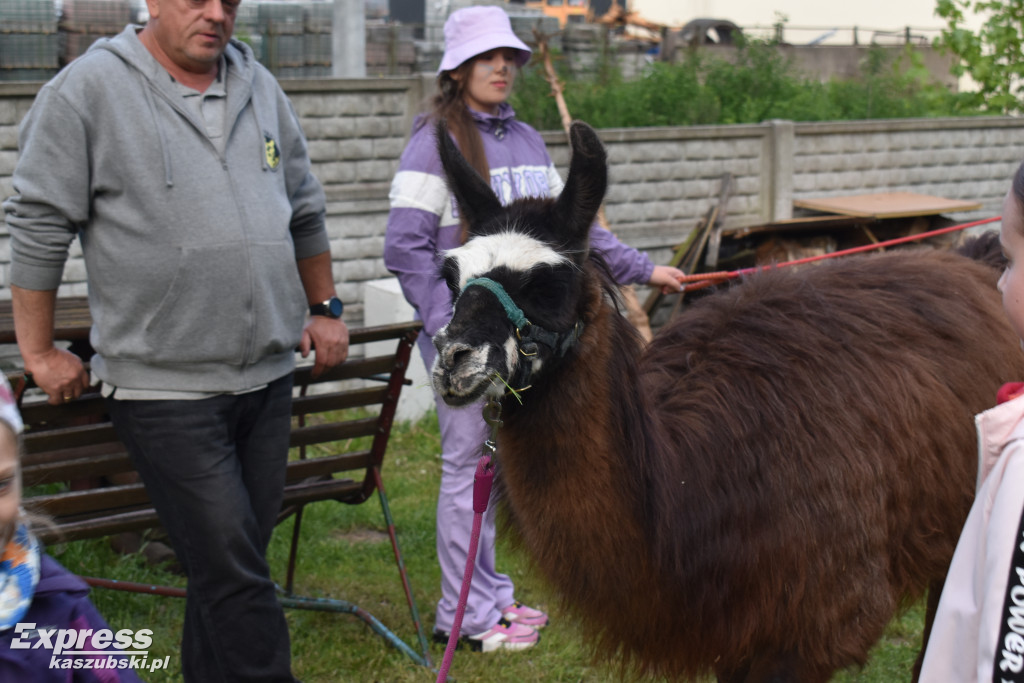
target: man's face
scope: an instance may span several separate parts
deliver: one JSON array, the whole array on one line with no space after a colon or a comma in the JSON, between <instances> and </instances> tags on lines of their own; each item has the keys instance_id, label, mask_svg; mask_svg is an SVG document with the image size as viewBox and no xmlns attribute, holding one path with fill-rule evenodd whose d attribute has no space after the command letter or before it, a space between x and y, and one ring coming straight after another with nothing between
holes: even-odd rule
<instances>
[{"instance_id":1,"label":"man's face","mask_svg":"<svg viewBox=\"0 0 1024 683\"><path fill-rule=\"evenodd\" d=\"M153 36L163 52L177 65L188 72L207 73L214 67L223 53L232 34L239 0L146 0L150 13L150 26L153 30Z\"/></svg>"}]
</instances>

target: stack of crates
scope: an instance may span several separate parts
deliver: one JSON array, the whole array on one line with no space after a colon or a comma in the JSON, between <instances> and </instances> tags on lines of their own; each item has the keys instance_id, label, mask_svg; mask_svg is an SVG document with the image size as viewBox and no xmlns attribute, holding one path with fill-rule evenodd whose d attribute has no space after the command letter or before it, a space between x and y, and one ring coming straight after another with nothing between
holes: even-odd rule
<instances>
[{"instance_id":1,"label":"stack of crates","mask_svg":"<svg viewBox=\"0 0 1024 683\"><path fill-rule=\"evenodd\" d=\"M305 27L304 37L305 49L305 77L328 77L332 75L332 61L333 55L332 38L334 5L332 1L315 0L304 5Z\"/></svg>"},{"instance_id":2,"label":"stack of crates","mask_svg":"<svg viewBox=\"0 0 1024 683\"><path fill-rule=\"evenodd\" d=\"M383 23L381 24L368 24L366 34L366 71L368 76L397 75L408 75L414 73L416 66L416 52L414 40L414 26Z\"/></svg>"},{"instance_id":3,"label":"stack of crates","mask_svg":"<svg viewBox=\"0 0 1024 683\"><path fill-rule=\"evenodd\" d=\"M537 10L513 10L512 5L508 11L513 31L523 42L534 48L536 44L536 37L533 32L535 28L542 34L548 37L548 48L554 50L562 50L562 34L557 17L544 16Z\"/></svg>"},{"instance_id":4,"label":"stack of crates","mask_svg":"<svg viewBox=\"0 0 1024 683\"><path fill-rule=\"evenodd\" d=\"M305 68L304 39L305 19L303 6L296 3L280 2L261 2L258 7L258 25L262 38L262 63L279 78L300 78L304 76Z\"/></svg>"},{"instance_id":5,"label":"stack of crates","mask_svg":"<svg viewBox=\"0 0 1024 683\"><path fill-rule=\"evenodd\" d=\"M238 7L236 15L233 33L233 38L246 43L252 48L255 58L262 63L263 59L263 38L259 22L259 4L254 0L241 2Z\"/></svg>"},{"instance_id":6,"label":"stack of crates","mask_svg":"<svg viewBox=\"0 0 1024 683\"><path fill-rule=\"evenodd\" d=\"M60 27L64 42L60 55L61 67L84 53L98 38L118 35L133 19L133 11L130 0L63 0L63 10L60 22Z\"/></svg>"},{"instance_id":7,"label":"stack of crates","mask_svg":"<svg viewBox=\"0 0 1024 683\"><path fill-rule=\"evenodd\" d=\"M58 22L53 0L0 0L0 80L47 80L58 72Z\"/></svg>"}]
</instances>

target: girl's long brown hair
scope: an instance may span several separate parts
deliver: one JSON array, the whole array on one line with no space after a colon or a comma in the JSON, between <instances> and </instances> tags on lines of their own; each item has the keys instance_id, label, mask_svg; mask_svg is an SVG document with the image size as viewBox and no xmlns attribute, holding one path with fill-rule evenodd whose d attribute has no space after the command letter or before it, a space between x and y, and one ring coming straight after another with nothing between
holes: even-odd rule
<instances>
[{"instance_id":1,"label":"girl's long brown hair","mask_svg":"<svg viewBox=\"0 0 1024 683\"><path fill-rule=\"evenodd\" d=\"M470 74L476 61L476 56L464 62L453 70L442 72L438 77L438 92L432 100L432 113L436 119L446 119L449 129L453 134L462 154L484 179L489 181L490 173L489 166L484 152L482 139L464 98L466 87Z\"/></svg>"},{"instance_id":2,"label":"girl's long brown hair","mask_svg":"<svg viewBox=\"0 0 1024 683\"><path fill-rule=\"evenodd\" d=\"M476 61L476 56L464 62L454 69L442 72L437 78L438 92L431 101L431 118L437 120L444 119L462 154L472 166L489 184L490 180L490 169L484 150L482 138L464 98L464 94L470 74ZM468 226L460 218L461 230L460 242L465 243L467 236Z\"/></svg>"}]
</instances>

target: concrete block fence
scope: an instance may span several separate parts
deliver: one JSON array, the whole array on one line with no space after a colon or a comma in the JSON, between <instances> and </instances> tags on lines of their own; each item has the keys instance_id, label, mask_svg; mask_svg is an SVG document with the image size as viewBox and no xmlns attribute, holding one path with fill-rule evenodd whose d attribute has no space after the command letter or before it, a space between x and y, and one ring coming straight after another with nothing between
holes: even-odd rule
<instances>
[{"instance_id":1,"label":"concrete block fence","mask_svg":"<svg viewBox=\"0 0 1024 683\"><path fill-rule=\"evenodd\" d=\"M735 227L790 217L794 199L889 191L912 191L983 203L982 210L953 216L964 221L997 215L1011 175L1024 155L1024 119L974 117L969 118L810 123L775 121L746 125L600 130L610 159L610 186L605 205L610 226L621 240L649 253L656 262L667 262L673 246L683 240L718 197L722 173L730 172L734 179L725 225ZM366 284L389 277L382 260L389 185L414 117L434 85L428 77L284 80L283 85L301 119L317 175L324 184L328 201L328 223L335 276L350 324L363 325ZM41 83L0 83L0 201L12 193L11 175L17 160L17 129ZM85 294L85 274L77 246L65 272L61 295ZM556 163L564 173L570 152L561 130L542 133ZM9 239L0 223L0 298L8 298Z\"/></svg>"}]
</instances>

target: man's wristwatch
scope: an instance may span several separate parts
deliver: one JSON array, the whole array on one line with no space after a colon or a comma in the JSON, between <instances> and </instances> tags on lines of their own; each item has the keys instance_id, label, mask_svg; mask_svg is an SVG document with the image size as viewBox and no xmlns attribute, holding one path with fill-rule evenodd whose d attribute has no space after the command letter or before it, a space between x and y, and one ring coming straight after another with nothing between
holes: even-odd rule
<instances>
[{"instance_id":1,"label":"man's wristwatch","mask_svg":"<svg viewBox=\"0 0 1024 683\"><path fill-rule=\"evenodd\" d=\"M310 306L310 314L313 316L323 316L335 319L341 319L344 308L343 303L338 297L333 297L321 303L315 304Z\"/></svg>"}]
</instances>

